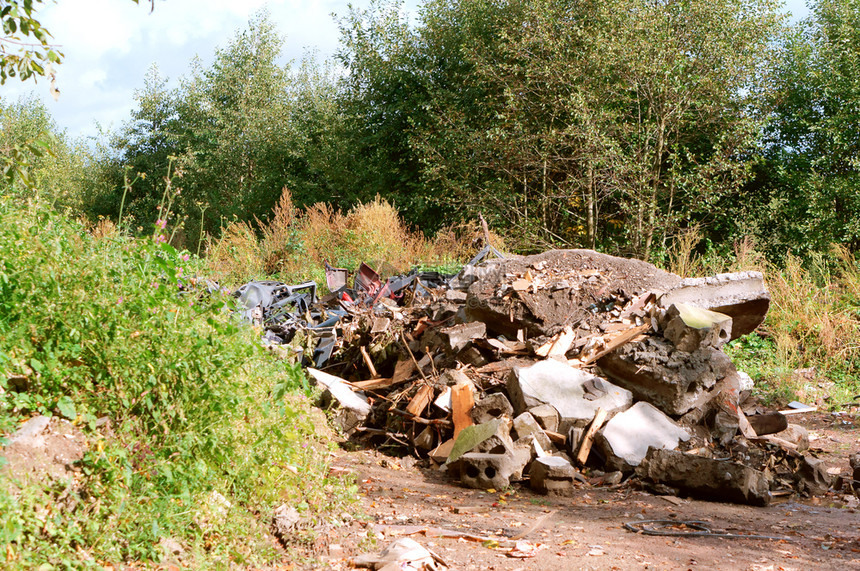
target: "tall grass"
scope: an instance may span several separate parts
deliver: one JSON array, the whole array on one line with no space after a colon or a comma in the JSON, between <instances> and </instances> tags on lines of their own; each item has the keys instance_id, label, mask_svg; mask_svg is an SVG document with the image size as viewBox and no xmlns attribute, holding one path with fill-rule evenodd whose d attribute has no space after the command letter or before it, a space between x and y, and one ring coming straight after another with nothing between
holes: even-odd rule
<instances>
[{"instance_id":1,"label":"tall grass","mask_svg":"<svg viewBox=\"0 0 860 571\"><path fill-rule=\"evenodd\" d=\"M268 224L258 223L258 232L249 223L235 223L226 228L219 239L211 241L206 259L213 274L229 284L256 277L271 276L291 283L312 279L324 284L323 263L354 270L362 262L368 263L385 276L408 271L415 266L450 269L468 260L475 253L474 230L464 225L448 227L429 240L420 231L409 228L392 205L379 197L369 203L359 203L347 212L341 212L324 203L315 204L301 211L294 206L289 191L285 189ZM503 247L503 241L495 235L494 246Z\"/></svg>"}]
</instances>

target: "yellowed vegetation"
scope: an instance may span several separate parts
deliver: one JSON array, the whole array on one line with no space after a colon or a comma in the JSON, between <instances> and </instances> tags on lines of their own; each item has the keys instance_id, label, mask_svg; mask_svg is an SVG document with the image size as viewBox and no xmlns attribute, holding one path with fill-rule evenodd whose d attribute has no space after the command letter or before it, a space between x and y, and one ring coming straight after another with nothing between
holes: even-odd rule
<instances>
[{"instance_id":1,"label":"yellowed vegetation","mask_svg":"<svg viewBox=\"0 0 860 571\"><path fill-rule=\"evenodd\" d=\"M452 267L467 261L484 243L477 223L473 226L463 224L445 228L430 240L419 231L408 227L391 204L379 197L368 203L360 203L345 213L336 210L326 203L317 203L303 210L296 208L289 191L285 189L268 223L257 222L259 230L247 223L235 223L225 228L220 239L211 241L207 250L207 260L213 276L226 283L234 283L252 278L271 276L289 282L313 279L322 284L324 263L353 270L363 261L384 275L405 272L416 266L436 268ZM491 233L491 242L498 248L503 248L503 240L497 235Z\"/></svg>"}]
</instances>

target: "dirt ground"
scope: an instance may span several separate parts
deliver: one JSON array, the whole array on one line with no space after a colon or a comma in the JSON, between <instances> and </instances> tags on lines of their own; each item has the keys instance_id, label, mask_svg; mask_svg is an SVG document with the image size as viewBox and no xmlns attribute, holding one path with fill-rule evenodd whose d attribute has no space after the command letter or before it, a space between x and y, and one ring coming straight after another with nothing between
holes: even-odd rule
<instances>
[{"instance_id":1,"label":"dirt ground","mask_svg":"<svg viewBox=\"0 0 860 571\"><path fill-rule=\"evenodd\" d=\"M355 475L360 486L363 517L329 532L322 540L323 550L317 557L323 567L348 570L352 556L379 551L397 539L407 535L440 556L454 570L571 569L744 569L755 570L860 569L860 514L856 498L835 492L819 498L779 498L765 508L652 495L624 483L616 487L581 486L569 497L537 495L521 484L506 490L485 491L468 489L411 458L398 459L372 450L337 451L333 471ZM791 420L810 429L811 449L830 467L847 475L849 454L860 451L860 414L855 410L847 414L819 413L799 415ZM712 531L731 534L777 536L785 539L645 536L626 530L623 524L650 520L703 521ZM441 530L452 531L468 537L441 537ZM684 531L682 525L669 528Z\"/></svg>"}]
</instances>

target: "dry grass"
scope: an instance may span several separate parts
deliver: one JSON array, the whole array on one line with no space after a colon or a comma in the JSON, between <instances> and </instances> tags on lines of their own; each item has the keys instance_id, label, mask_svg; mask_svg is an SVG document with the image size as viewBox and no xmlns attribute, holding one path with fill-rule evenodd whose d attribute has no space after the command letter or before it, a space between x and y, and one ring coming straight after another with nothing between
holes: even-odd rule
<instances>
[{"instance_id":1,"label":"dry grass","mask_svg":"<svg viewBox=\"0 0 860 571\"><path fill-rule=\"evenodd\" d=\"M260 254L260 249L257 236L252 226L246 222L231 223L224 229L220 238L212 243L207 250L207 264L213 278L225 284L234 284L264 276L264 264Z\"/></svg>"},{"instance_id":2,"label":"dry grass","mask_svg":"<svg viewBox=\"0 0 860 571\"><path fill-rule=\"evenodd\" d=\"M408 227L391 204L379 197L368 203L358 204L346 213L335 210L328 204L318 203L301 211L294 206L290 192L285 188L268 225L257 220L259 233L249 223L235 223L225 228L220 239L210 243L207 259L213 276L227 284L233 284L265 275L293 283L312 279L320 283L324 282L323 263L355 270L361 262L367 263L385 277L407 271L414 267L451 268L468 260L482 244L474 239L481 234L477 226L451 226L429 240L419 231ZM503 243L499 236L491 234L494 246L502 249Z\"/></svg>"},{"instance_id":3,"label":"dry grass","mask_svg":"<svg viewBox=\"0 0 860 571\"><path fill-rule=\"evenodd\" d=\"M827 255L819 254L803 260L788 254L782 267L769 264L750 239L744 239L735 244L733 258L717 263L703 260L693 253L699 239L695 230L679 237L670 252L670 270L681 275L699 275L730 271L754 270L763 272L772 299L769 312L760 332L765 338L759 341L741 341L736 353L741 365L759 371L760 380L771 390L800 399L820 399L823 404L844 400L853 391L860 390L860 269L854 257L845 248L834 246Z\"/></svg>"}]
</instances>

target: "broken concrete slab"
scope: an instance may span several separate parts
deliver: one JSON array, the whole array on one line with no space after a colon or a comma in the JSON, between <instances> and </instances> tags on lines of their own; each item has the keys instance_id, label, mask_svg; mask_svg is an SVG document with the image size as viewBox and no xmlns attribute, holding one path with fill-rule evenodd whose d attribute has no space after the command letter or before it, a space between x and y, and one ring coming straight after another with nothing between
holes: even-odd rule
<instances>
[{"instance_id":1,"label":"broken concrete slab","mask_svg":"<svg viewBox=\"0 0 860 571\"><path fill-rule=\"evenodd\" d=\"M788 424L785 430L777 434L778 437L796 446L798 452L806 451L809 447L809 435L807 429L797 424Z\"/></svg>"},{"instance_id":2,"label":"broken concrete slab","mask_svg":"<svg viewBox=\"0 0 860 571\"><path fill-rule=\"evenodd\" d=\"M598 364L603 372L614 382L631 391L637 400L650 402L669 415L680 416L694 408L702 406L717 395L721 389L718 383L724 379L736 377L736 370L729 357L720 350L705 348L689 353L676 350L672 343L659 337L649 337L639 342L626 345L599 360Z\"/></svg>"},{"instance_id":3,"label":"broken concrete slab","mask_svg":"<svg viewBox=\"0 0 860 571\"><path fill-rule=\"evenodd\" d=\"M572 491L578 473L567 459L556 456L550 456L536 459L531 465L529 472L529 482L531 489L539 493L563 494Z\"/></svg>"},{"instance_id":4,"label":"broken concrete slab","mask_svg":"<svg viewBox=\"0 0 860 571\"><path fill-rule=\"evenodd\" d=\"M822 460L813 457L808 454L799 458L798 468L795 474L798 480L798 486L801 491L813 496L817 496L824 495L830 488L832 480L832 476L827 473L827 469Z\"/></svg>"},{"instance_id":5,"label":"broken concrete slab","mask_svg":"<svg viewBox=\"0 0 860 571\"><path fill-rule=\"evenodd\" d=\"M606 459L606 466L611 470L630 471L642 462L650 448L667 449L674 449L682 442L688 441L691 436L689 432L678 425L654 406L645 402L638 402L629 409L614 416L597 435L596 443Z\"/></svg>"},{"instance_id":6,"label":"broken concrete slab","mask_svg":"<svg viewBox=\"0 0 860 571\"><path fill-rule=\"evenodd\" d=\"M584 371L552 359L540 362L528 367L515 367L509 377L507 387L515 413L520 414L531 408L544 404L550 404L558 411L560 419L559 432L566 433L570 426L584 426L590 422L598 409L602 408L611 414L628 408L632 403L632 396L631 392Z\"/></svg>"},{"instance_id":7,"label":"broken concrete slab","mask_svg":"<svg viewBox=\"0 0 860 571\"><path fill-rule=\"evenodd\" d=\"M736 462L712 459L672 450L651 448L636 470L637 476L654 483L669 486L703 499L747 504L759 506L766 506L771 498L770 491L770 478L764 473Z\"/></svg>"},{"instance_id":8,"label":"broken concrete slab","mask_svg":"<svg viewBox=\"0 0 860 571\"><path fill-rule=\"evenodd\" d=\"M690 353L705 347L720 348L731 339L732 318L727 315L684 303L676 303L669 307L663 319L663 336L674 344L675 349Z\"/></svg>"},{"instance_id":9,"label":"broken concrete slab","mask_svg":"<svg viewBox=\"0 0 860 571\"><path fill-rule=\"evenodd\" d=\"M686 303L728 315L732 318L732 340L754 331L762 323L769 308L770 296L765 287L763 275L759 272L749 272L727 273L709 277L685 279L661 295L658 300L658 304L665 309L674 304Z\"/></svg>"},{"instance_id":10,"label":"broken concrete slab","mask_svg":"<svg viewBox=\"0 0 860 571\"><path fill-rule=\"evenodd\" d=\"M536 407L533 407L528 410L542 428L547 431L554 432L558 432L559 424L559 415L557 410L551 405L547 404L543 404Z\"/></svg>"},{"instance_id":11,"label":"broken concrete slab","mask_svg":"<svg viewBox=\"0 0 860 571\"><path fill-rule=\"evenodd\" d=\"M553 447L549 438L530 413L525 412L513 419L513 426L514 436L518 439L528 437L535 437L543 450L549 450Z\"/></svg>"},{"instance_id":12,"label":"broken concrete slab","mask_svg":"<svg viewBox=\"0 0 860 571\"><path fill-rule=\"evenodd\" d=\"M495 419L504 417L513 418L513 408L509 400L502 393L494 393L488 395L476 402L471 412L472 418L477 424L485 423Z\"/></svg>"},{"instance_id":13,"label":"broken concrete slab","mask_svg":"<svg viewBox=\"0 0 860 571\"><path fill-rule=\"evenodd\" d=\"M456 325L439 330L437 333L443 342L445 351L450 354L455 355L469 347L475 339L483 339L486 335L486 327L485 323L473 321Z\"/></svg>"}]
</instances>

